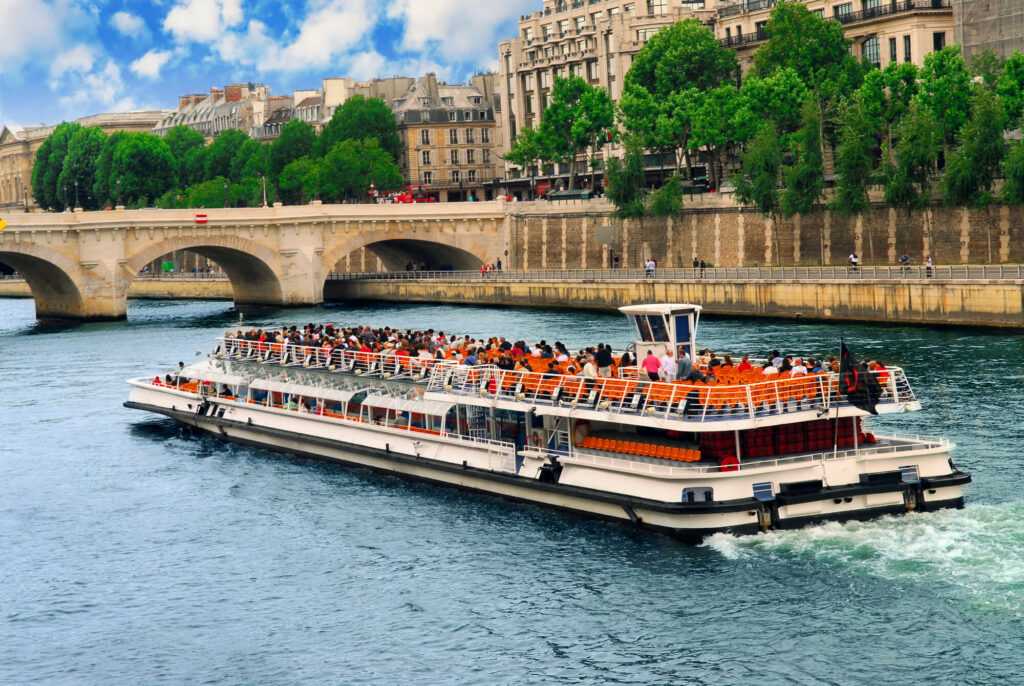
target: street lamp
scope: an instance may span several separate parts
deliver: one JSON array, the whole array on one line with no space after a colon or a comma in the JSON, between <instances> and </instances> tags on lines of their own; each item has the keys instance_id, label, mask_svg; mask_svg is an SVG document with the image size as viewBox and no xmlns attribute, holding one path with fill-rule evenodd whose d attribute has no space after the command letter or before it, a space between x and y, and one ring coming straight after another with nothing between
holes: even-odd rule
<instances>
[{"instance_id":1,"label":"street lamp","mask_svg":"<svg viewBox=\"0 0 1024 686\"><path fill-rule=\"evenodd\" d=\"M65 211L68 211L67 202L69 194L69 187L65 184L62 191L64 191L62 200L65 205Z\"/></svg>"},{"instance_id":2,"label":"street lamp","mask_svg":"<svg viewBox=\"0 0 1024 686\"><path fill-rule=\"evenodd\" d=\"M122 179L120 177L116 180L117 198L117 205L120 206L122 205L121 192Z\"/></svg>"},{"instance_id":3,"label":"street lamp","mask_svg":"<svg viewBox=\"0 0 1024 686\"><path fill-rule=\"evenodd\" d=\"M77 209L80 206L78 190L78 181L76 178L74 182L75 192L75 206L73 206Z\"/></svg>"},{"instance_id":4,"label":"street lamp","mask_svg":"<svg viewBox=\"0 0 1024 686\"><path fill-rule=\"evenodd\" d=\"M226 179L223 184L224 194L223 207L226 208L228 207L228 184Z\"/></svg>"},{"instance_id":5,"label":"street lamp","mask_svg":"<svg viewBox=\"0 0 1024 686\"><path fill-rule=\"evenodd\" d=\"M260 178L262 186L262 191L263 201L262 205L264 208L268 207L267 197L266 182L266 178L264 174L260 174Z\"/></svg>"}]
</instances>

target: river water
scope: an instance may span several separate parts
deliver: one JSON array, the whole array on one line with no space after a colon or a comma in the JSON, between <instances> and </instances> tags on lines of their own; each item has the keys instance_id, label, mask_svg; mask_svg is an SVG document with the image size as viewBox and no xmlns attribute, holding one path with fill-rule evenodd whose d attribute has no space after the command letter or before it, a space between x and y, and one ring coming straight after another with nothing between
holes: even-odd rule
<instances>
[{"instance_id":1,"label":"river water","mask_svg":"<svg viewBox=\"0 0 1024 686\"><path fill-rule=\"evenodd\" d=\"M708 684L1019 683L1024 679L1024 428L1024 338L982 332L706 318L700 340L717 349L763 353L771 348L830 353L842 335L856 352L904 366L927 411L884 422L907 432L947 435L957 443L956 461L974 475L966 509L740 538L718 534L696 547L610 523L350 468L294 458L186 433L167 420L122 409L127 377L158 372L210 348L212 339L236 320L227 303L131 302L128 322L49 329L35 325L31 300L0 301L0 684L320 684L495 684L550 683ZM322 320L450 329L471 334L624 345L630 335L622 317L589 313L415 305L368 305L252 314L252 323Z\"/></svg>"}]
</instances>

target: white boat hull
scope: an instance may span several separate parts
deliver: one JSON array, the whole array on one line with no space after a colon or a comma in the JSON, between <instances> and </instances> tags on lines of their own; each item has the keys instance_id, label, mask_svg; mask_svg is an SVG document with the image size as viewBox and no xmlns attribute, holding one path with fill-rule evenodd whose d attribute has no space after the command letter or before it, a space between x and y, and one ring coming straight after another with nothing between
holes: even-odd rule
<instances>
[{"instance_id":1,"label":"white boat hull","mask_svg":"<svg viewBox=\"0 0 1024 686\"><path fill-rule=\"evenodd\" d=\"M804 497L779 497L771 502L760 502L751 497L751 484L767 480L786 483L820 479L839 467L815 462L794 463L732 472L693 472L669 476L627 474L584 461L567 461L556 483L544 481L536 460L518 458L510 446L478 444L451 437L428 435L374 425L332 420L318 415L239 402L212 401L171 388L153 386L144 381L133 381L128 407L162 414L220 437L292 453L331 460L668 531L688 539L698 539L712 532L752 533L771 528L792 528L823 520L860 519L917 509L963 506L962 486L970 479L949 467L948 455L933 450L918 456L877 457L872 465L849 464L847 470L883 472L908 464L916 464L923 479L920 485L897 483L867 487L856 484L835 487ZM713 503L681 503L679 495L687 486L712 486L716 497Z\"/></svg>"}]
</instances>

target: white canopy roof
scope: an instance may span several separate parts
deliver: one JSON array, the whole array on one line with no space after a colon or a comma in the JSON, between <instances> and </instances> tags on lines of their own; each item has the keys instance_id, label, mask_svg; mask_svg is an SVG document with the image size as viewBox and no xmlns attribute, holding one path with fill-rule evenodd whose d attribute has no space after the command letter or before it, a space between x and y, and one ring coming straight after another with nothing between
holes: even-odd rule
<instances>
[{"instance_id":1,"label":"white canopy roof","mask_svg":"<svg viewBox=\"0 0 1024 686\"><path fill-rule=\"evenodd\" d=\"M245 384L246 380L240 376L213 369L206 369L194 372L195 376L199 377L201 380L233 386Z\"/></svg>"},{"instance_id":2,"label":"white canopy roof","mask_svg":"<svg viewBox=\"0 0 1024 686\"><path fill-rule=\"evenodd\" d=\"M638 314L670 314L682 311L702 311L702 306L694 304L676 303L677 304L665 303L656 303L654 304L645 304L620 307L619 311L625 314L637 315Z\"/></svg>"},{"instance_id":3,"label":"white canopy roof","mask_svg":"<svg viewBox=\"0 0 1024 686\"><path fill-rule=\"evenodd\" d=\"M363 401L364 405L378 408L426 414L433 416L444 416L455 404L432 400L403 398L379 395L367 395Z\"/></svg>"}]
</instances>

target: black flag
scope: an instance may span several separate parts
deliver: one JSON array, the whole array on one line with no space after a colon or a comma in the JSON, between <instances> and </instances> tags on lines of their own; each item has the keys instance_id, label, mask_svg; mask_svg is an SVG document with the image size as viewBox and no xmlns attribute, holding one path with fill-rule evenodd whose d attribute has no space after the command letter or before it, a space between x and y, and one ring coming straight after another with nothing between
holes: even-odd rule
<instances>
[{"instance_id":1,"label":"black flag","mask_svg":"<svg viewBox=\"0 0 1024 686\"><path fill-rule=\"evenodd\" d=\"M865 363L858 364L855 358L845 344L841 342L841 354L839 390L853 406L877 416L876 405L881 395L881 388L875 376L869 372Z\"/></svg>"}]
</instances>

